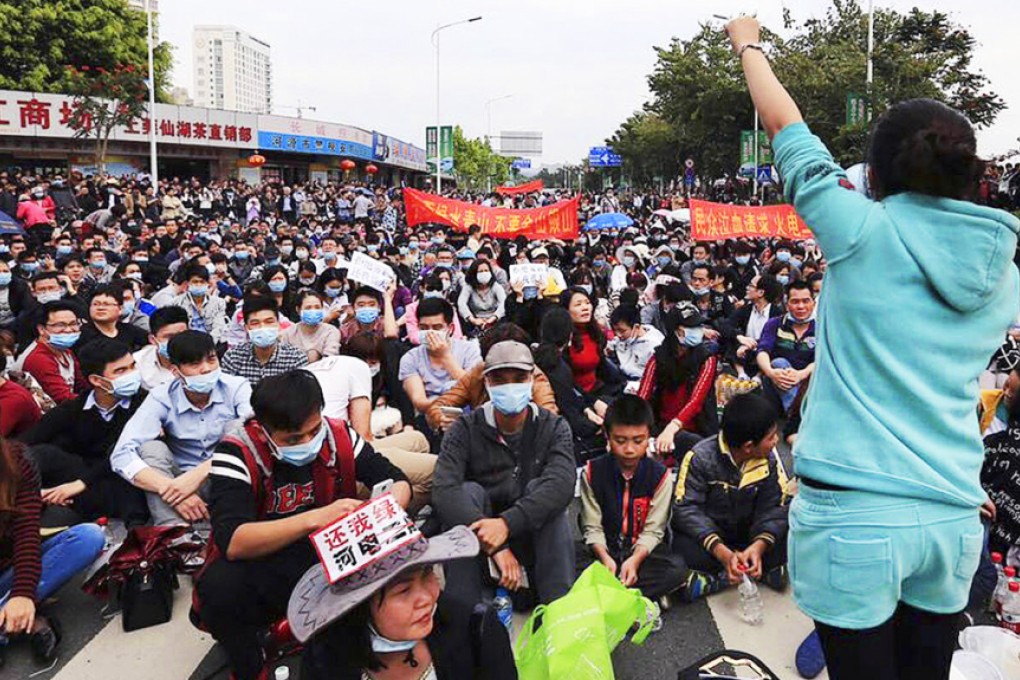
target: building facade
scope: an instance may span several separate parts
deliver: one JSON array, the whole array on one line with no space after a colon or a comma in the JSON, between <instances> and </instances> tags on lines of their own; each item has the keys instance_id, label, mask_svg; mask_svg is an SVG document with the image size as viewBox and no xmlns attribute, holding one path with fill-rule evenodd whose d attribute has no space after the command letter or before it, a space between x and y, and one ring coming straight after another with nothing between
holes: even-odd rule
<instances>
[{"instance_id":1,"label":"building facade","mask_svg":"<svg viewBox=\"0 0 1020 680\"><path fill-rule=\"evenodd\" d=\"M269 44L264 42L233 26L195 26L193 33L194 100L196 105L210 108L247 113L269 114L272 110L272 71Z\"/></svg>"}]
</instances>

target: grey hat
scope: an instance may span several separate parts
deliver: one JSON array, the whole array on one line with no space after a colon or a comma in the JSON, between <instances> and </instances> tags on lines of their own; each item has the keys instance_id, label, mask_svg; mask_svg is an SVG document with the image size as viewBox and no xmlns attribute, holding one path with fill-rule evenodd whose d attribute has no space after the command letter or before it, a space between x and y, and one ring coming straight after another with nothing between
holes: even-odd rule
<instances>
[{"instance_id":1,"label":"grey hat","mask_svg":"<svg viewBox=\"0 0 1020 680\"><path fill-rule=\"evenodd\" d=\"M534 358L528 346L522 343L510 340L506 340L495 344L491 347L485 359L484 373L506 368L512 368L527 371L534 371Z\"/></svg>"},{"instance_id":2,"label":"grey hat","mask_svg":"<svg viewBox=\"0 0 1020 680\"><path fill-rule=\"evenodd\" d=\"M288 605L287 618L294 635L302 644L322 629L351 611L402 573L410 568L477 556L480 549L478 540L472 530L465 526L457 526L430 539L420 535L418 539L331 585L322 564L315 564L306 571L292 592Z\"/></svg>"}]
</instances>

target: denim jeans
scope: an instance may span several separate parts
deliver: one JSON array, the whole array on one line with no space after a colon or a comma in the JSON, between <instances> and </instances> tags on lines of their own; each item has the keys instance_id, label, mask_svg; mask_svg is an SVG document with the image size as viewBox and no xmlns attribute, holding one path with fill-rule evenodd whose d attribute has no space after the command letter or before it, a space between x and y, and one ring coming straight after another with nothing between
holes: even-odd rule
<instances>
[{"instance_id":1,"label":"denim jeans","mask_svg":"<svg viewBox=\"0 0 1020 680\"><path fill-rule=\"evenodd\" d=\"M102 529L94 524L79 524L41 543L41 575L36 591L36 601L41 602L53 594L78 573L83 571L94 562L103 550L105 539ZM12 567L0 572L0 606L7 602L14 576Z\"/></svg>"},{"instance_id":2,"label":"denim jeans","mask_svg":"<svg viewBox=\"0 0 1020 680\"><path fill-rule=\"evenodd\" d=\"M788 390L782 390L770 381L766 381L768 385L767 391L773 391L777 394L782 406L783 412L788 414L800 390L800 384L796 385ZM776 358L771 361L772 368L779 369L789 369L793 367L788 360L784 358Z\"/></svg>"}]
</instances>

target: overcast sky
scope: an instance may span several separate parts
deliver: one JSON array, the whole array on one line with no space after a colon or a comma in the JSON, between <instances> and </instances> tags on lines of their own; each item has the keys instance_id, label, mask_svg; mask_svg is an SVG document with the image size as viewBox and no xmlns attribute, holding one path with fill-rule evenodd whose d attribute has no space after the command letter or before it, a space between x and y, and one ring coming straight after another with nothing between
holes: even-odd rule
<instances>
[{"instance_id":1,"label":"overcast sky","mask_svg":"<svg viewBox=\"0 0 1020 680\"><path fill-rule=\"evenodd\" d=\"M505 130L534 130L544 132L544 163L575 162L587 154L588 146L598 145L649 98L646 77L656 61L652 46L666 46L673 36L687 38L715 13L728 15L753 10L765 22L778 27L784 3L799 18L823 14L828 0L762 0L758 2L673 0L383 0L357 3L331 0L161 0L161 38L175 45L174 83L194 93L192 31L195 24L232 24L271 44L275 113L292 116L298 101L318 108L305 117L354 124L424 146L424 127L435 122L435 63L429 35L437 25L481 15L483 21L444 30L441 44L443 124L461 124L469 136L486 135L486 100L509 94L513 97L491 104L492 134ZM878 5L905 11L916 5L944 10L969 28L979 42L975 62L1009 106L992 127L979 132L980 152L990 155L1015 147L1020 131L1020 81L1015 72L1015 46L1020 4L1001 0L985 3L961 0L875 0Z\"/></svg>"}]
</instances>

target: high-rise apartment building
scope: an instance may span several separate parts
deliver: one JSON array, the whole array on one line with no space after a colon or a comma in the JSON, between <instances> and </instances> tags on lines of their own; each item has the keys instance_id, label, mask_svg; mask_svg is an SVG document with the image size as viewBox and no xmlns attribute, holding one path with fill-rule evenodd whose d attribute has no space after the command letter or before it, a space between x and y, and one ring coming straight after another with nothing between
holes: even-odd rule
<instances>
[{"instance_id":1,"label":"high-rise apartment building","mask_svg":"<svg viewBox=\"0 0 1020 680\"><path fill-rule=\"evenodd\" d=\"M272 108L272 89L270 45L233 26L195 26L193 34L194 103L198 106L252 113L270 113Z\"/></svg>"}]
</instances>

